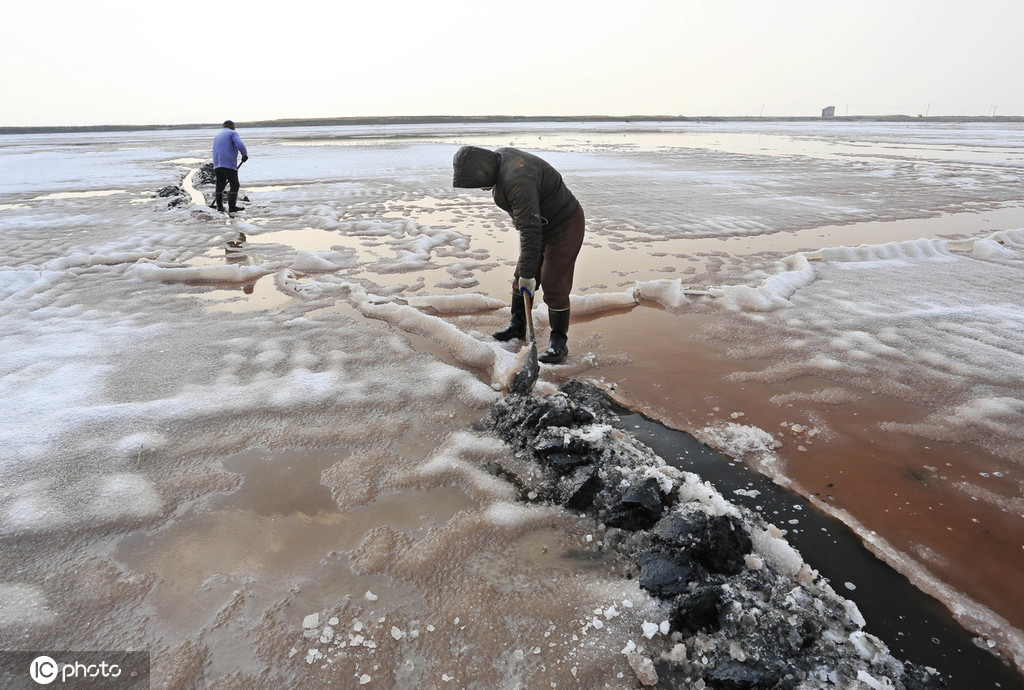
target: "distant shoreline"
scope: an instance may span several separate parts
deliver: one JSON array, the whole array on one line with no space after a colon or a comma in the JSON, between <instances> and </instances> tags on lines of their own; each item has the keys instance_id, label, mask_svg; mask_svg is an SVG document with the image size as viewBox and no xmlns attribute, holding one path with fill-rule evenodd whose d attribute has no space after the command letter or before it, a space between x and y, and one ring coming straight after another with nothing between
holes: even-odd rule
<instances>
[{"instance_id":1,"label":"distant shoreline","mask_svg":"<svg viewBox=\"0 0 1024 690\"><path fill-rule=\"evenodd\" d=\"M242 127L356 126L410 124L510 124L530 122L796 122L915 122L941 123L1024 123L1024 116L910 116L906 115L840 116L825 118L817 116L782 117L734 116L590 116L401 116L355 117L264 120L236 123ZM27 134L172 130L197 129L219 127L221 122L180 124L48 126L0 126L0 134Z\"/></svg>"}]
</instances>

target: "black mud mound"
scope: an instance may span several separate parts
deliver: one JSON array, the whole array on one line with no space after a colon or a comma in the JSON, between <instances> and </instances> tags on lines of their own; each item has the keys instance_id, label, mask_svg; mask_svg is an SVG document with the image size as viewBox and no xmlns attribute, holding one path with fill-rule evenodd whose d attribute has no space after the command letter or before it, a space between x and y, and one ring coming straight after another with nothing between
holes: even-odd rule
<instances>
[{"instance_id":1,"label":"black mud mound","mask_svg":"<svg viewBox=\"0 0 1024 690\"><path fill-rule=\"evenodd\" d=\"M669 466L650 449L625 432L609 400L595 387L571 381L556 395L509 395L493 407L483 425L513 448L513 457L501 466L489 469L515 483L523 500L551 503L591 516L606 530L602 548L627 555L634 564L639 585L668 604L672 634L637 650L653 660L661 687L729 689L888 688L918 690L947 687L938 672L896 660L881 641L862 630L865 622L854 604L836 594L782 537L782 533L749 510L730 503L696 475Z\"/></svg>"},{"instance_id":2,"label":"black mud mound","mask_svg":"<svg viewBox=\"0 0 1024 690\"><path fill-rule=\"evenodd\" d=\"M173 208L180 205L187 204L189 200L188 195L181 186L165 186L155 193L156 197L168 199L168 208Z\"/></svg>"},{"instance_id":3,"label":"black mud mound","mask_svg":"<svg viewBox=\"0 0 1024 690\"><path fill-rule=\"evenodd\" d=\"M196 187L210 185L215 185L216 179L212 162L209 162L202 165L193 175L193 185Z\"/></svg>"}]
</instances>

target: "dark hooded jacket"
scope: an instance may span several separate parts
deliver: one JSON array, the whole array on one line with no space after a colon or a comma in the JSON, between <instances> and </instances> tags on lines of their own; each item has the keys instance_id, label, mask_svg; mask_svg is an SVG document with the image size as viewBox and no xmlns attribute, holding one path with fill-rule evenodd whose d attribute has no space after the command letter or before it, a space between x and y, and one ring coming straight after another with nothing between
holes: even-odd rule
<instances>
[{"instance_id":1,"label":"dark hooded jacket","mask_svg":"<svg viewBox=\"0 0 1024 690\"><path fill-rule=\"evenodd\" d=\"M536 278L540 264L545 233L556 231L573 216L579 205L577 200L565 185L560 174L548 163L535 155L513 148L500 148L494 151L472 146L464 146L455 154L453 186L459 188L475 188L492 187L492 196L497 206L509 213L520 235L519 276L525 278Z\"/></svg>"}]
</instances>

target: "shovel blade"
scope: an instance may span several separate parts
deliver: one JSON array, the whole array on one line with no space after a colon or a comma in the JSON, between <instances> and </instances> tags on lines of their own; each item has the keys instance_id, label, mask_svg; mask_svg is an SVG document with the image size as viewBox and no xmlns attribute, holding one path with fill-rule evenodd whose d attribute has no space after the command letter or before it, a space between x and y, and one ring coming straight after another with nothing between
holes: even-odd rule
<instances>
[{"instance_id":1,"label":"shovel blade","mask_svg":"<svg viewBox=\"0 0 1024 690\"><path fill-rule=\"evenodd\" d=\"M510 388L511 393L523 395L528 395L532 390L539 376L540 369L537 348L535 340L529 344L530 351L522 369L514 375Z\"/></svg>"}]
</instances>

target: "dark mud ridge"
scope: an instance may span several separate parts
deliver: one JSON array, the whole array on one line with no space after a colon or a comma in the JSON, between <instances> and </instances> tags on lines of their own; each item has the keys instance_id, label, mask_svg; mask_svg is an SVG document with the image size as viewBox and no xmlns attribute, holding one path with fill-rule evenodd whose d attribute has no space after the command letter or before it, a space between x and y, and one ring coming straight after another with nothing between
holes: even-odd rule
<instances>
[{"instance_id":1,"label":"dark mud ridge","mask_svg":"<svg viewBox=\"0 0 1024 690\"><path fill-rule=\"evenodd\" d=\"M216 182L213 163L205 163L194 173L192 182L197 191L203 194L206 205L212 207L214 203L214 189L201 189L202 187L214 187ZM166 186L155 192L155 196L168 199L168 207L172 208L182 205L188 205L190 198L188 193L183 189L183 181L177 185ZM244 202L250 201L246 195L239 194L239 201Z\"/></svg>"},{"instance_id":2,"label":"dark mud ridge","mask_svg":"<svg viewBox=\"0 0 1024 690\"><path fill-rule=\"evenodd\" d=\"M180 205L186 205L189 201L189 196L181 186L166 186L154 193L158 197L168 199L168 207L173 208Z\"/></svg>"},{"instance_id":3,"label":"dark mud ridge","mask_svg":"<svg viewBox=\"0 0 1024 690\"><path fill-rule=\"evenodd\" d=\"M947 687L938 671L894 658L882 641L863 630L865 622L856 605L841 596L784 540L782 532L745 507L731 503L697 475L674 468L624 430L606 397L596 388L572 380L557 395L510 395L494 406L483 424L513 447L512 459L491 470L516 484L524 500L558 504L594 519L606 530L602 548L629 556L640 586L669 605L671 633L641 648L623 650L641 683L663 687L731 689L888 688L912 690Z\"/></svg>"}]
</instances>

